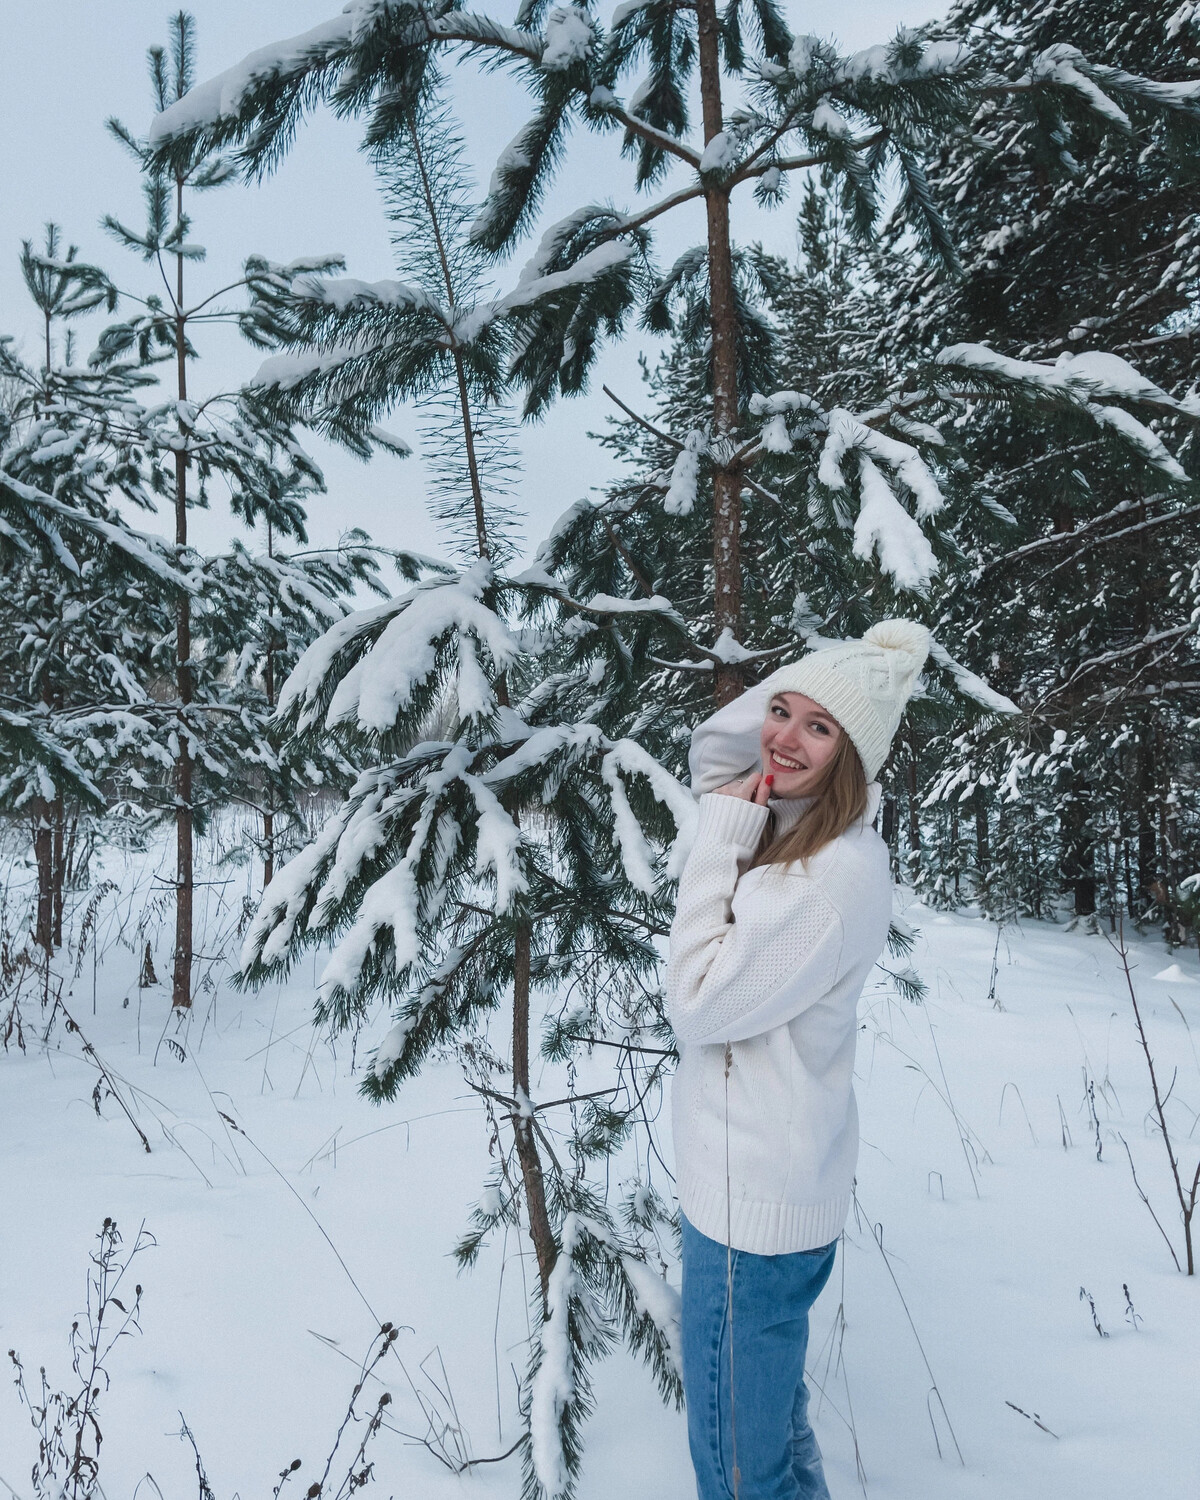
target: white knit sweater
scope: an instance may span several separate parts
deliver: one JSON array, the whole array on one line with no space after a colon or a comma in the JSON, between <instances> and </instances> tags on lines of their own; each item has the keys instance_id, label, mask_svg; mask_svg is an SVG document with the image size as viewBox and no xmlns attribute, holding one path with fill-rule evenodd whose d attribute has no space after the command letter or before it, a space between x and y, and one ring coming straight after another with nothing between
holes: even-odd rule
<instances>
[{"instance_id":1,"label":"white knit sweater","mask_svg":"<svg viewBox=\"0 0 1200 1500\"><path fill-rule=\"evenodd\" d=\"M869 783L867 809L857 823L803 865L747 867L768 818L768 807L702 791L754 767L763 712L753 689L700 726L692 743L693 788L701 793L696 838L682 873L667 974L667 1007L681 1050L671 1096L678 1199L685 1215L698 1230L723 1244L728 1234L732 1247L765 1255L817 1248L838 1237L848 1212L858 1151L858 1118L852 1083L858 998L885 942L892 912L887 847L872 826L882 795L878 783ZM777 829L792 825L810 799L771 799ZM726 1108L725 1042L733 1044Z\"/></svg>"}]
</instances>

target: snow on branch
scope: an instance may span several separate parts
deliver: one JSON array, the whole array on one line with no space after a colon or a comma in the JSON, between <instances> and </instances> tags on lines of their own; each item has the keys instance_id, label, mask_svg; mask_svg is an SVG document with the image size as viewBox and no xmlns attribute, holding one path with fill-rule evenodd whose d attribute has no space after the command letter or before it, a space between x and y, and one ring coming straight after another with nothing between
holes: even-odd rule
<instances>
[{"instance_id":1,"label":"snow on branch","mask_svg":"<svg viewBox=\"0 0 1200 1500\"><path fill-rule=\"evenodd\" d=\"M381 932L392 932L392 970L399 980L420 955L421 896L417 876L418 866L438 817L440 799L452 781L466 779L471 752L463 745L451 745L438 768L427 774L419 791L422 807L403 857L366 889L359 902L356 920L334 948L319 983L326 994L352 993ZM385 808L381 802L373 831L365 824L351 853L356 855L369 831L377 832L382 841ZM317 916L330 907L334 893L328 880L318 901Z\"/></svg>"},{"instance_id":2,"label":"snow on branch","mask_svg":"<svg viewBox=\"0 0 1200 1500\"><path fill-rule=\"evenodd\" d=\"M665 1364L681 1379L681 1303L677 1291L644 1260L624 1246L613 1231L593 1217L571 1210L563 1216L558 1253L548 1281L546 1311L538 1332L534 1368L529 1387L530 1458L535 1479L548 1500L558 1500L570 1490L573 1464L569 1459L572 1430L579 1415L576 1371L581 1349L588 1349L604 1319L592 1288L597 1272L588 1270L597 1249L606 1265L607 1279L616 1271L622 1284L620 1295L635 1317L649 1320L660 1342Z\"/></svg>"},{"instance_id":3,"label":"snow on branch","mask_svg":"<svg viewBox=\"0 0 1200 1500\"><path fill-rule=\"evenodd\" d=\"M928 539L917 523L899 502L881 473L866 452L859 452L861 490L860 510L854 526L853 553L862 560L869 560L873 552L877 552L881 568L893 577L898 587L924 593L938 566Z\"/></svg>"},{"instance_id":4,"label":"snow on branch","mask_svg":"<svg viewBox=\"0 0 1200 1500\"><path fill-rule=\"evenodd\" d=\"M1098 424L1115 432L1143 456L1148 463L1179 483L1189 483L1189 476L1158 436L1123 408L1096 405L1088 407Z\"/></svg>"},{"instance_id":5,"label":"snow on branch","mask_svg":"<svg viewBox=\"0 0 1200 1500\"><path fill-rule=\"evenodd\" d=\"M542 235L536 250L523 267L518 280L518 287L532 284L547 274L547 269L565 250L576 234L598 219L606 219L618 227L622 220L611 209L589 203L577 209L549 226Z\"/></svg>"},{"instance_id":6,"label":"snow on branch","mask_svg":"<svg viewBox=\"0 0 1200 1500\"><path fill-rule=\"evenodd\" d=\"M559 271L520 280L511 292L496 301L463 310L454 323L455 336L463 343L473 342L490 325L571 289L585 287L625 265L635 255L635 246L629 241L609 240L590 250L573 264Z\"/></svg>"},{"instance_id":7,"label":"snow on branch","mask_svg":"<svg viewBox=\"0 0 1200 1500\"><path fill-rule=\"evenodd\" d=\"M792 451L794 440L787 426L786 413L805 412L818 421L825 421L825 411L814 398L800 392L783 390L768 397L757 393L750 397L749 408L752 415L768 418L760 431L759 444L765 452L782 455Z\"/></svg>"},{"instance_id":8,"label":"snow on branch","mask_svg":"<svg viewBox=\"0 0 1200 1500\"><path fill-rule=\"evenodd\" d=\"M722 130L714 135L706 145L697 167L701 175L710 173L729 174L737 164L737 142L733 132Z\"/></svg>"},{"instance_id":9,"label":"snow on branch","mask_svg":"<svg viewBox=\"0 0 1200 1500\"><path fill-rule=\"evenodd\" d=\"M414 591L385 602L352 612L334 624L306 648L282 687L275 716L282 719L292 712L298 711L298 726L302 731L313 727L324 687L338 659L344 651L404 607Z\"/></svg>"},{"instance_id":10,"label":"snow on branch","mask_svg":"<svg viewBox=\"0 0 1200 1500\"><path fill-rule=\"evenodd\" d=\"M633 599L598 593L585 601L572 598L561 582L546 570L543 565L536 563L511 580L514 584L544 589L551 593L569 607L584 613L603 615L630 614L658 614L668 619L686 634L687 624L672 602L662 595Z\"/></svg>"},{"instance_id":11,"label":"snow on branch","mask_svg":"<svg viewBox=\"0 0 1200 1500\"><path fill-rule=\"evenodd\" d=\"M201 585L196 575L183 573L168 560L167 543L162 539L104 519L70 505L18 479L8 471L0 470L0 497L6 491L25 505L72 528L90 533L124 554L140 568L172 587L194 594ZM39 532L54 549L61 563L73 574L78 574L78 565L62 543L54 527L43 522L38 527ZM19 533L13 528L13 541L20 541Z\"/></svg>"},{"instance_id":12,"label":"snow on branch","mask_svg":"<svg viewBox=\"0 0 1200 1500\"><path fill-rule=\"evenodd\" d=\"M548 14L544 31L541 66L545 71L564 71L578 62L586 61L592 50L594 39L591 21L583 9L573 5L555 7Z\"/></svg>"},{"instance_id":13,"label":"snow on branch","mask_svg":"<svg viewBox=\"0 0 1200 1500\"><path fill-rule=\"evenodd\" d=\"M836 83L874 83L893 84L960 73L972 66L973 58L969 48L960 42L948 40L927 43L914 60L910 60L905 42L906 34L902 31L893 43L874 45L854 53L842 62L833 76ZM793 47L789 62L792 72L807 71L822 45L812 37L802 37Z\"/></svg>"},{"instance_id":14,"label":"snow on branch","mask_svg":"<svg viewBox=\"0 0 1200 1500\"><path fill-rule=\"evenodd\" d=\"M496 884L495 908L500 914L508 910L515 895L529 887L519 863L520 829L482 778L462 772L460 778L474 798L478 815L476 825L476 874L482 876L489 866L494 872Z\"/></svg>"},{"instance_id":15,"label":"snow on branch","mask_svg":"<svg viewBox=\"0 0 1200 1500\"><path fill-rule=\"evenodd\" d=\"M392 279L369 283L356 278L303 275L294 280L292 290L297 296L327 305L341 313L352 307L379 306L400 311L427 310L445 322L444 312L421 286Z\"/></svg>"},{"instance_id":16,"label":"snow on branch","mask_svg":"<svg viewBox=\"0 0 1200 1500\"><path fill-rule=\"evenodd\" d=\"M312 728L345 654L361 641L367 643L362 655L340 676L324 716L327 727L354 721L362 731L383 733L393 728L415 691L428 681L448 640L456 634L460 653L459 689L467 716L476 717L489 711L494 702L489 685L480 673L475 656L476 643L483 643L498 671L503 671L519 655L519 644L501 618L482 602L482 593L491 581L491 565L482 559L463 572L425 579L401 596L355 612L336 622L306 649L284 685L276 714L282 718L295 711L299 729Z\"/></svg>"},{"instance_id":17,"label":"snow on branch","mask_svg":"<svg viewBox=\"0 0 1200 1500\"><path fill-rule=\"evenodd\" d=\"M994 690L980 677L953 658L944 646L934 640L930 640L930 654L933 660L953 677L956 685L962 693L990 711L999 714L1016 714L1020 711L1017 705L1010 699Z\"/></svg>"},{"instance_id":18,"label":"snow on branch","mask_svg":"<svg viewBox=\"0 0 1200 1500\"><path fill-rule=\"evenodd\" d=\"M999 386L1039 392L1077 405L1102 426L1111 429L1150 464L1178 482L1186 482L1188 476L1157 435L1125 409L1099 403L1119 399L1192 421L1200 420L1200 406L1192 399L1176 400L1121 357L1101 350L1062 355L1053 364L1015 359L1000 354L983 345L963 343L947 347L936 356L937 365L967 372Z\"/></svg>"},{"instance_id":19,"label":"snow on branch","mask_svg":"<svg viewBox=\"0 0 1200 1500\"><path fill-rule=\"evenodd\" d=\"M507 26L484 15L462 11L452 11L441 17L433 17L426 14L426 23L432 35L445 40L462 42L473 47L477 46L499 48L524 57L535 63L541 61L543 42L531 32Z\"/></svg>"},{"instance_id":20,"label":"snow on branch","mask_svg":"<svg viewBox=\"0 0 1200 1500\"><path fill-rule=\"evenodd\" d=\"M638 1314L649 1319L661 1337L668 1362L682 1382L682 1312L680 1295L668 1281L644 1261L631 1254L622 1253L620 1263L630 1287Z\"/></svg>"},{"instance_id":21,"label":"snow on branch","mask_svg":"<svg viewBox=\"0 0 1200 1500\"><path fill-rule=\"evenodd\" d=\"M380 346L355 340L325 349L275 355L262 362L249 384L253 387L271 387L283 390L291 390L313 375L326 374L341 368L352 361L375 352Z\"/></svg>"},{"instance_id":22,"label":"snow on branch","mask_svg":"<svg viewBox=\"0 0 1200 1500\"><path fill-rule=\"evenodd\" d=\"M1092 76L1092 69L1081 52L1071 44L1057 43L1033 57L1026 79L1031 83L1050 83L1069 89L1083 98L1097 114L1126 133L1132 128L1129 117L1097 84Z\"/></svg>"},{"instance_id":23,"label":"snow on branch","mask_svg":"<svg viewBox=\"0 0 1200 1500\"><path fill-rule=\"evenodd\" d=\"M832 140L847 141L853 138L853 128L845 116L841 114L827 98L821 98L812 114L811 127L814 132L827 136Z\"/></svg>"},{"instance_id":24,"label":"snow on branch","mask_svg":"<svg viewBox=\"0 0 1200 1500\"><path fill-rule=\"evenodd\" d=\"M483 775L482 779L491 787L501 785L561 754L564 758L564 771L584 756L607 745L606 737L594 724L583 722L574 724L562 724L536 729L516 749Z\"/></svg>"},{"instance_id":25,"label":"snow on branch","mask_svg":"<svg viewBox=\"0 0 1200 1500\"><path fill-rule=\"evenodd\" d=\"M696 504L700 459L707 447L707 434L702 430L693 430L688 433L672 467L670 482L663 500L663 509L668 514L682 516L691 514Z\"/></svg>"},{"instance_id":26,"label":"snow on branch","mask_svg":"<svg viewBox=\"0 0 1200 1500\"><path fill-rule=\"evenodd\" d=\"M360 877L364 863L378 852L387 838L389 827L396 817L420 795L419 789L407 786L393 787L391 775L380 774L373 784L365 777L360 779L340 818L340 832L332 851L332 857L315 892L313 913L308 925L311 931L326 927L354 881Z\"/></svg>"},{"instance_id":27,"label":"snow on branch","mask_svg":"<svg viewBox=\"0 0 1200 1500\"><path fill-rule=\"evenodd\" d=\"M345 830L361 808L367 810L362 816L373 817L387 789L379 784L378 772L366 772L359 779L348 802L330 819L313 840L277 871L264 891L257 911L249 926L239 957L239 972L246 976L259 966L268 968L282 962L297 933L298 924L309 904L312 885L325 864L332 859Z\"/></svg>"},{"instance_id":28,"label":"snow on branch","mask_svg":"<svg viewBox=\"0 0 1200 1500\"><path fill-rule=\"evenodd\" d=\"M376 641L338 683L325 718L328 726L354 721L361 730L383 733L391 729L417 689L427 682L435 669L440 648L450 635L474 636L486 646L498 671L503 671L519 656L519 645L500 616L481 602L481 595L490 577L490 566L483 560L452 580L433 579L412 590L405 607L394 615Z\"/></svg>"},{"instance_id":29,"label":"snow on branch","mask_svg":"<svg viewBox=\"0 0 1200 1500\"><path fill-rule=\"evenodd\" d=\"M653 895L656 885L651 852L631 806L614 757L610 754L603 757L601 764L601 776L609 788L615 836L626 878L634 888L648 895Z\"/></svg>"},{"instance_id":30,"label":"snow on branch","mask_svg":"<svg viewBox=\"0 0 1200 1500\"><path fill-rule=\"evenodd\" d=\"M861 495L860 511L854 527L853 554L865 560L877 551L880 567L892 576L899 587L923 593L939 568L926 535L895 494L876 463L884 464L914 496L917 517L924 519L939 511L945 502L934 477L915 448L864 425L853 413L836 407L828 413L828 434L818 464L818 481L831 489L844 490L847 485L841 466L850 452L858 452Z\"/></svg>"},{"instance_id":31,"label":"snow on branch","mask_svg":"<svg viewBox=\"0 0 1200 1500\"><path fill-rule=\"evenodd\" d=\"M656 800L670 811L677 827L677 835L668 854L667 872L673 878L680 874L694 835L698 813L692 793L638 743L626 737L613 743L602 762L602 774L612 793L618 837L631 883L650 894L654 890L652 873L647 884L639 884L630 867L629 849L633 850L632 861L642 876L649 870L648 853L644 838L630 807L619 773L644 776ZM625 821L626 813L631 823Z\"/></svg>"},{"instance_id":32,"label":"snow on branch","mask_svg":"<svg viewBox=\"0 0 1200 1500\"><path fill-rule=\"evenodd\" d=\"M564 1217L559 1251L548 1281L546 1311L538 1336L537 1366L531 1379L529 1421L532 1468L548 1500L559 1500L569 1487L570 1478L564 1445L563 1418L576 1393L574 1374L575 1354L570 1329L572 1305L588 1292L574 1257L584 1229L579 1216L572 1211Z\"/></svg>"},{"instance_id":33,"label":"snow on branch","mask_svg":"<svg viewBox=\"0 0 1200 1500\"><path fill-rule=\"evenodd\" d=\"M180 99L156 116L149 129L149 146L155 150L182 134L216 125L221 119L238 117L256 88L264 82L277 83L300 77L348 48L386 7L387 0L350 0L341 14L302 33L251 52L233 67L193 87Z\"/></svg>"},{"instance_id":34,"label":"snow on branch","mask_svg":"<svg viewBox=\"0 0 1200 1500\"><path fill-rule=\"evenodd\" d=\"M832 489L845 489L845 482L840 465L848 451L858 450L890 468L914 495L918 517L927 518L943 508L944 500L934 477L915 448L866 426L852 413L842 408L834 408L828 414L829 432L819 461L818 476L821 483Z\"/></svg>"}]
</instances>

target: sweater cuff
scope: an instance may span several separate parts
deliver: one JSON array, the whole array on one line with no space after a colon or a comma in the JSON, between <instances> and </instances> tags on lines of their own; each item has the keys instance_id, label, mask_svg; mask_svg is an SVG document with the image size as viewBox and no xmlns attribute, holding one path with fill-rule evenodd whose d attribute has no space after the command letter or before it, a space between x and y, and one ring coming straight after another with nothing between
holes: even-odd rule
<instances>
[{"instance_id":1,"label":"sweater cuff","mask_svg":"<svg viewBox=\"0 0 1200 1500\"><path fill-rule=\"evenodd\" d=\"M699 799L699 817L696 835L697 843L703 839L731 846L748 856L756 849L769 815L767 807L736 797L713 792L703 794Z\"/></svg>"}]
</instances>

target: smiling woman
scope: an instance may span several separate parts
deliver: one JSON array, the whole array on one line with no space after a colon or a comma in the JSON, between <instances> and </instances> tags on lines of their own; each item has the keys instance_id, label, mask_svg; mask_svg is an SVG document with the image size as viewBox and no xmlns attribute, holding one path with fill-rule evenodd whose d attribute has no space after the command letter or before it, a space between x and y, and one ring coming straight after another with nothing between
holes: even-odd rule
<instances>
[{"instance_id":1,"label":"smiling woman","mask_svg":"<svg viewBox=\"0 0 1200 1500\"><path fill-rule=\"evenodd\" d=\"M892 915L888 850L872 825L881 799L877 776L929 648L929 632L914 621L891 620L873 627L862 639L835 643L777 672L712 715L693 734L689 763L700 808L696 838L681 878L667 977L667 1006L682 1054L673 1085L672 1117L682 1229L683 1375L700 1500L771 1494L783 1500L829 1500L819 1451L808 1420L804 1367L809 1308L829 1277L851 1196L858 1149L857 1110L852 1083L859 995L885 943Z\"/></svg>"}]
</instances>

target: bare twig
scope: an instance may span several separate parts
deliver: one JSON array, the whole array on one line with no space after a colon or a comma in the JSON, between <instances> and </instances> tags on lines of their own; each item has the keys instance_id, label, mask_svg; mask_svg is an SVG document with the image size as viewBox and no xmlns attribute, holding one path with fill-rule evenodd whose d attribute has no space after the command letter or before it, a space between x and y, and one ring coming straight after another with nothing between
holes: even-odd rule
<instances>
[{"instance_id":1,"label":"bare twig","mask_svg":"<svg viewBox=\"0 0 1200 1500\"><path fill-rule=\"evenodd\" d=\"M1189 1188L1185 1186L1184 1179L1172 1141L1165 1115L1165 1106L1170 1094L1170 1088L1164 1095L1159 1084L1153 1056L1145 1029L1129 962L1129 954L1124 938L1122 914L1116 941L1106 933L1106 940L1120 958L1133 1010L1139 1038L1150 1076L1155 1111L1171 1170L1183 1226L1187 1276L1195 1275L1195 1263L1192 1226L1200 1183L1200 1160ZM1179 1270L1179 1261L1172 1247L1172 1257ZM1138 1191L1149 1208L1149 1203L1139 1186Z\"/></svg>"}]
</instances>

